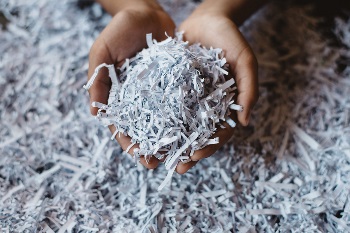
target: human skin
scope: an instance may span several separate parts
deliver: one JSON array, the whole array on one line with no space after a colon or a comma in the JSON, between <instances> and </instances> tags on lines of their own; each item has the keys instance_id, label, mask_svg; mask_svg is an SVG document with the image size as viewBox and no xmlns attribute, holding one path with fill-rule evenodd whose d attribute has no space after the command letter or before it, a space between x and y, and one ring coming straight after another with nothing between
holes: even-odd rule
<instances>
[{"instance_id":1,"label":"human skin","mask_svg":"<svg viewBox=\"0 0 350 233\"><path fill-rule=\"evenodd\" d=\"M230 68L231 73L235 76L238 92L237 103L243 106L243 111L237 113L237 119L244 126L248 125L250 112L258 98L257 67L257 62L252 50L238 29L238 25L241 23L263 4L263 1L253 0L206 0L180 25L179 30L185 32L184 38L191 43L200 43L204 46L222 48ZM133 56L147 46L145 39L146 33L152 33L153 38L160 41L166 38L165 32L170 36L174 35L175 25L171 18L160 6L156 1L148 0L100 0L98 1L107 12L113 16L111 21L95 41L90 51L88 76L91 77L96 67L101 63L114 64L118 67L123 63L125 59ZM209 157L229 140L233 133L234 129L224 122L226 129L221 129L212 137L219 137L219 143L204 148L195 152L188 163L179 162L176 171L180 174L184 174L200 160ZM90 95L90 102L107 103L111 82L105 69L97 78L89 91ZM131 144L130 137L117 133L116 139L124 151ZM147 163L142 155L140 162L146 167L150 169L157 167L160 161L154 157ZM91 107L91 114L96 115L98 109ZM133 156L133 151L138 145L134 145L128 152ZM115 131L114 127L110 126L111 133Z\"/></svg>"},{"instance_id":2,"label":"human skin","mask_svg":"<svg viewBox=\"0 0 350 233\"><path fill-rule=\"evenodd\" d=\"M248 126L251 110L258 99L258 66L256 58L248 43L237 27L254 12L264 4L264 1L254 0L206 0L180 25L179 30L184 32L184 39L192 43L199 43L207 47L222 48L226 59L229 65L230 71L234 76L236 81L238 92L237 103L243 107L243 112L237 112L237 116L233 116L236 121L236 117L242 126ZM219 143L208 146L195 152L191 158L191 162L187 164L178 163L177 172L182 174L186 172L200 160L209 157L225 144L232 136L234 129L224 122L225 129L220 129L212 137L219 137Z\"/></svg>"},{"instance_id":3,"label":"human skin","mask_svg":"<svg viewBox=\"0 0 350 233\"><path fill-rule=\"evenodd\" d=\"M169 15L160 7L156 1L146 0L145 1L139 0L102 0L98 2L113 16L111 21L101 33L91 48L89 56L89 65L88 76L91 77L96 67L100 64L104 63L111 64L115 64L116 67L120 67L124 60L133 56L147 46L145 38L147 33L152 33L153 38L159 41L166 39L165 31L170 36L174 36L175 25ZM103 103L107 103L109 92L111 85L111 81L106 70L102 70L96 79L93 86L89 89L90 99L90 104L95 101ZM121 134L117 134L116 139L124 151L130 144L130 137ZM146 167L150 169L157 167L159 160L152 156L148 164L142 156L139 161ZM97 108L91 107L91 113L95 116L97 112ZM134 145L128 152L133 156L133 151L138 145ZM115 131L114 125L109 127L112 133Z\"/></svg>"}]
</instances>

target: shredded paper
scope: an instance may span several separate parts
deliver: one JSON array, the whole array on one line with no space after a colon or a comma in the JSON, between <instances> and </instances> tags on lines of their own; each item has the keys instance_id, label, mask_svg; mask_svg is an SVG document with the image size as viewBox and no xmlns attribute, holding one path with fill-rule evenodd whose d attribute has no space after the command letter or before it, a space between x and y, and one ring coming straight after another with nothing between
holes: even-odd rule
<instances>
[{"instance_id":1,"label":"shredded paper","mask_svg":"<svg viewBox=\"0 0 350 233\"><path fill-rule=\"evenodd\" d=\"M95 39L111 19L96 2L89 6L85 0L79 7L76 0L0 0L0 232L76 232L157 233L296 232L350 232L350 40L350 16L338 17L331 20L332 28L323 24L324 19L311 14L312 6L298 5L290 1L273 1L240 28L255 52L259 63L259 101L253 110L249 126L244 128L236 125L233 139L214 155L200 161L186 173L181 175L174 172L170 182L158 191L169 172L162 164L153 170L146 169L139 162L135 167L134 158L126 156L116 141L110 141L111 133L90 115L88 96L82 86L86 83L89 51ZM149 90L153 87L152 78L142 79L149 76L148 72L165 72L157 68L178 60L171 50L152 66L155 57L139 55L139 60L150 59L137 71L132 69L139 63L131 59L123 68L123 74L139 73L130 77L138 81L128 86L130 90L144 82L149 82ZM173 154L183 146L187 154L192 148L191 141L200 143L201 134L197 136L188 128L178 135L163 132L156 140ZM184 19L198 1L162 0L163 7L176 19ZM198 113L205 112L206 117L196 114L186 115L186 123L176 123L182 116L171 118L167 123L191 125L188 119L196 119L192 127L207 127L212 130L214 126L197 120L201 117L213 123L219 113L212 114L205 105ZM160 97L158 103L170 104L167 113L181 113L170 109L187 90L177 88L170 90L168 101L162 102ZM206 73L196 67L197 87L192 79L184 82L195 91L205 87L201 75ZM235 86L231 85L216 96L222 106L213 110L223 109L229 91ZM223 87L226 80L219 78L212 90L205 90L207 95ZM164 119L143 115L139 124L150 125L151 120L155 121ZM182 153L179 157L169 156L169 167L187 155ZM160 46L149 37L150 46L145 53L155 50ZM222 63L211 66L212 71L222 75ZM109 123L115 116L105 116L101 110L100 120ZM140 95L158 96L159 85L149 94L140 91ZM169 39L167 46L189 46ZM128 78L117 75L121 86L113 86L121 89ZM157 144L144 145L143 150L162 148ZM115 92L114 100L110 99L111 104L116 104L121 92ZM166 148L177 140L176 150ZM117 126L127 134L127 125ZM141 115L125 120L140 120ZM140 145L148 140L133 140ZM231 105L233 111L240 107ZM145 105L146 110L152 109Z\"/></svg>"},{"instance_id":2,"label":"shredded paper","mask_svg":"<svg viewBox=\"0 0 350 233\"><path fill-rule=\"evenodd\" d=\"M219 138L209 138L220 128L226 128L220 123L226 120L232 128L237 124L229 117L231 109L242 110L241 106L234 104L233 98L235 94L233 85L235 82L233 78L226 79L228 72L225 68L226 60L222 55L222 49L205 49L198 44L190 45L182 40L182 34L178 33L176 38L169 37L165 40L160 42L152 41L152 34L146 34L148 48L143 50L133 58L127 60L119 70L121 74L117 77L114 65L101 64L95 70L94 74L84 88L89 89L96 78L100 69L104 67L108 68L112 84L107 104L93 102L91 106L99 108L97 116L106 126L114 125L116 129L112 139L119 133L131 136L131 144L126 151L137 143L140 147L133 152L135 159L143 155L148 163L151 155L161 159L165 157L165 166L169 173L166 180L159 188L160 191L170 178L180 160L184 163L191 161L191 157L195 151L203 148L208 145L219 143Z\"/></svg>"}]
</instances>

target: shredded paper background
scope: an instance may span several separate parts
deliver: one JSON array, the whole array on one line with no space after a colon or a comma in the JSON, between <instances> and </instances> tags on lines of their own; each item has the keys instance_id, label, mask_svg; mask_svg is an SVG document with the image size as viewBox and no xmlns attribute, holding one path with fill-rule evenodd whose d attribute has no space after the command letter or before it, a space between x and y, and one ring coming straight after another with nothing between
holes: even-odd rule
<instances>
[{"instance_id":1,"label":"shredded paper background","mask_svg":"<svg viewBox=\"0 0 350 233\"><path fill-rule=\"evenodd\" d=\"M331 18L332 26L322 30L322 18L313 13L313 5L297 5L291 2L282 4L271 3L240 28L256 52L260 66L259 75L260 98L248 128L238 127L232 141L213 156L200 162L185 175L174 174L171 185L158 192L157 188L168 173L162 164L156 170L147 170L141 165L135 166L131 157L123 153L117 143L110 140L110 130L102 127L89 113L87 92L81 87L86 83L88 52L94 40L110 19L96 3L90 6L71 0L2 0L0 7L0 97L0 232L350 232L350 36L350 20L348 16ZM183 1L162 1L165 7L179 24L198 3Z\"/></svg>"}]
</instances>

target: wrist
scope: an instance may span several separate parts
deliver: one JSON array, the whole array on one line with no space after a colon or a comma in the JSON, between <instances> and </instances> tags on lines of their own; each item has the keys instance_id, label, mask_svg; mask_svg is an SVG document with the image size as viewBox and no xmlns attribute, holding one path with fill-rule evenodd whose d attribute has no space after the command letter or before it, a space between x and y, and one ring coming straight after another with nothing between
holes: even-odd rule
<instances>
[{"instance_id":1,"label":"wrist","mask_svg":"<svg viewBox=\"0 0 350 233\"><path fill-rule=\"evenodd\" d=\"M240 25L256 11L265 4L268 0L205 0L193 13L194 16L203 15L212 16L216 16L225 17L231 19L236 25Z\"/></svg>"},{"instance_id":2,"label":"wrist","mask_svg":"<svg viewBox=\"0 0 350 233\"><path fill-rule=\"evenodd\" d=\"M113 16L119 12L122 11L128 11L128 10L144 12L142 11L163 11L162 7L154 0L102 0L96 0L109 14Z\"/></svg>"},{"instance_id":3,"label":"wrist","mask_svg":"<svg viewBox=\"0 0 350 233\"><path fill-rule=\"evenodd\" d=\"M222 6L221 4L215 4L210 1L206 0L208 1L205 1L196 8L191 15L192 16L196 17L201 16L208 16L206 15L213 16L228 16L228 9L225 10Z\"/></svg>"}]
</instances>

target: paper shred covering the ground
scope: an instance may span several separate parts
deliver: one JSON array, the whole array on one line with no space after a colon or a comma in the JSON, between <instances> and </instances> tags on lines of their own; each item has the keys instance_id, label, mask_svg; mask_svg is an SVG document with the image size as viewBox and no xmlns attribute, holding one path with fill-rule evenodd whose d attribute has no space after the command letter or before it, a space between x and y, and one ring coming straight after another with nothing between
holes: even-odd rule
<instances>
[{"instance_id":1,"label":"paper shred covering the ground","mask_svg":"<svg viewBox=\"0 0 350 233\"><path fill-rule=\"evenodd\" d=\"M89 114L87 94L80 88L86 81L88 52L94 40L110 19L97 5L80 10L76 6L76 1L18 0L0 1L0 11L9 22L0 33L0 226L2 232L138 232L287 232L349 232L350 220L349 182L350 178L350 88L349 47L350 21L338 18L334 31L343 46L335 46L318 31L317 26L320 19L310 16L307 8L290 5L283 7L275 3L267 7L241 28L256 52L260 66L260 99L253 113L250 126L244 130L237 126L233 144L228 145L215 155L198 163L187 175L174 174L170 187L158 193L157 189L168 173L161 166L155 170L148 170L139 165L135 167L129 156L125 155L116 143L109 140L111 136L107 129L100 127ZM178 5L186 8L186 2L178 1Z\"/></svg>"}]
</instances>

